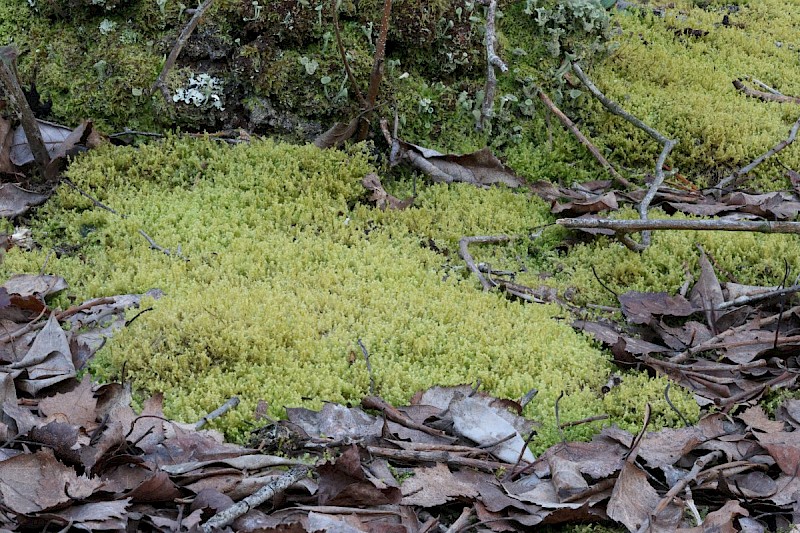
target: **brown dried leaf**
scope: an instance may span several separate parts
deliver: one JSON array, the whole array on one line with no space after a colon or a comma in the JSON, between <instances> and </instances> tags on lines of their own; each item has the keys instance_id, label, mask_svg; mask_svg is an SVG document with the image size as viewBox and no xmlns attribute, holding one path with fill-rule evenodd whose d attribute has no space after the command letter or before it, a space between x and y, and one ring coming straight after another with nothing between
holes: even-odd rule
<instances>
[{"instance_id":1,"label":"brown dried leaf","mask_svg":"<svg viewBox=\"0 0 800 533\"><path fill-rule=\"evenodd\" d=\"M701 251L699 262L701 273L697 282L691 290L689 300L696 309L704 311L708 325L715 335L718 331L716 324L717 308L725 301L720 284L713 267L707 257L705 253Z\"/></svg>"},{"instance_id":2,"label":"brown dried leaf","mask_svg":"<svg viewBox=\"0 0 800 533\"><path fill-rule=\"evenodd\" d=\"M0 217L7 218L13 218L25 213L33 206L41 205L49 198L50 194L40 194L29 191L22 188L17 184L11 183L5 183L0 186Z\"/></svg>"},{"instance_id":3,"label":"brown dried leaf","mask_svg":"<svg viewBox=\"0 0 800 533\"><path fill-rule=\"evenodd\" d=\"M617 210L618 206L616 195L612 191L605 194L593 196L583 200L576 200L565 203L554 203L550 211L555 214L561 214L568 217L574 217L589 213L596 213L604 211Z\"/></svg>"},{"instance_id":4,"label":"brown dried leaf","mask_svg":"<svg viewBox=\"0 0 800 533\"><path fill-rule=\"evenodd\" d=\"M758 441L769 453L773 457L784 474L797 476L800 472L800 434L796 431L791 432L753 433Z\"/></svg>"},{"instance_id":5,"label":"brown dried leaf","mask_svg":"<svg viewBox=\"0 0 800 533\"><path fill-rule=\"evenodd\" d=\"M359 408L349 408L333 403L326 403L320 412L316 412L301 408L287 408L287 420L298 426L308 435L314 437L325 437L337 440L348 438L352 439L381 436L382 426L382 420L367 414Z\"/></svg>"},{"instance_id":6,"label":"brown dried leaf","mask_svg":"<svg viewBox=\"0 0 800 533\"><path fill-rule=\"evenodd\" d=\"M383 210L387 208L401 210L406 208L413 203L414 198L412 197L405 200L401 200L385 191L378 175L374 173L370 173L362 179L362 185L373 194L369 197L369 202L374 202L377 207Z\"/></svg>"},{"instance_id":7,"label":"brown dried leaf","mask_svg":"<svg viewBox=\"0 0 800 533\"><path fill-rule=\"evenodd\" d=\"M56 394L39 401L39 412L47 418L58 414L63 416L66 421L78 427L82 427L90 431L96 427L97 412L96 414L97 401L94 396L91 376L87 372L78 386L70 392Z\"/></svg>"},{"instance_id":8,"label":"brown dried leaf","mask_svg":"<svg viewBox=\"0 0 800 533\"><path fill-rule=\"evenodd\" d=\"M68 288L68 285L64 279L58 276L46 275L19 274L11 277L2 285L11 296L15 294L23 297L38 296L45 298Z\"/></svg>"},{"instance_id":9,"label":"brown dried leaf","mask_svg":"<svg viewBox=\"0 0 800 533\"><path fill-rule=\"evenodd\" d=\"M314 146L324 149L336 147L348 140L354 135L361 119L359 115L347 123L337 122L327 130L318 136L313 142Z\"/></svg>"},{"instance_id":10,"label":"brown dried leaf","mask_svg":"<svg viewBox=\"0 0 800 533\"><path fill-rule=\"evenodd\" d=\"M90 479L76 474L74 470L57 461L52 451L45 448L34 453L20 455L7 460L0 462L0 494L2 494L4 506L16 513L27 514L49 509L72 500L87 497L103 486L99 479Z\"/></svg>"},{"instance_id":11,"label":"brown dried leaf","mask_svg":"<svg viewBox=\"0 0 800 533\"><path fill-rule=\"evenodd\" d=\"M420 467L414 469L414 475L405 480L401 486L403 497L400 505L412 505L426 507L433 507L445 504L456 499L462 500L475 498L479 494L475 486L461 481L453 475L447 465L443 463L438 463L431 467Z\"/></svg>"},{"instance_id":12,"label":"brown dried leaf","mask_svg":"<svg viewBox=\"0 0 800 533\"><path fill-rule=\"evenodd\" d=\"M60 326L54 315L52 315L34 341L29 351L21 361L12 364L9 368L19 371L27 371L27 379L21 377L16 379L17 387L33 396L43 389L75 376L76 372L73 364L66 334Z\"/></svg>"},{"instance_id":13,"label":"brown dried leaf","mask_svg":"<svg viewBox=\"0 0 800 533\"><path fill-rule=\"evenodd\" d=\"M649 519L651 513L659 503L661 498L648 481L647 474L630 462L625 462L618 478L607 506L607 513L610 518L625 525L631 531L636 531L643 523Z\"/></svg>"},{"instance_id":14,"label":"brown dried leaf","mask_svg":"<svg viewBox=\"0 0 800 533\"><path fill-rule=\"evenodd\" d=\"M749 516L749 512L741 506L739 501L730 500L721 508L708 514L702 524L698 527L677 529L678 533L706 533L710 531L717 533L735 533L739 530L734 526L734 519L739 516Z\"/></svg>"},{"instance_id":15,"label":"brown dried leaf","mask_svg":"<svg viewBox=\"0 0 800 533\"><path fill-rule=\"evenodd\" d=\"M394 504L399 503L402 497L400 489L393 487L377 488L375 484L367 480L361 465L359 449L354 445L349 447L333 463L327 462L316 469L319 475L319 484L318 499L319 505L332 505L353 506Z\"/></svg>"},{"instance_id":16,"label":"brown dried leaf","mask_svg":"<svg viewBox=\"0 0 800 533\"><path fill-rule=\"evenodd\" d=\"M59 146L70 134L72 130L64 126L47 122L41 120L37 120L42 139L51 157L57 150ZM23 128L20 124L14 131L10 153L10 158L12 163L18 166L23 166L33 162L34 158L25 133Z\"/></svg>"},{"instance_id":17,"label":"brown dried leaf","mask_svg":"<svg viewBox=\"0 0 800 533\"><path fill-rule=\"evenodd\" d=\"M684 317L692 315L696 310L687 299L679 295L671 296L664 292L648 293L633 291L629 291L618 296L624 315L629 322L635 324L648 324L653 320L654 315L678 317Z\"/></svg>"},{"instance_id":18,"label":"brown dried leaf","mask_svg":"<svg viewBox=\"0 0 800 533\"><path fill-rule=\"evenodd\" d=\"M10 151L13 137L10 122L4 118L0 116L0 173L10 174L18 172L18 169L11 163L10 156Z\"/></svg>"},{"instance_id":19,"label":"brown dried leaf","mask_svg":"<svg viewBox=\"0 0 800 533\"><path fill-rule=\"evenodd\" d=\"M763 408L760 406L753 406L744 411L744 412L736 417L740 419L751 429L755 429L763 432L770 433L783 432L785 427L783 422L774 420L770 420Z\"/></svg>"},{"instance_id":20,"label":"brown dried leaf","mask_svg":"<svg viewBox=\"0 0 800 533\"><path fill-rule=\"evenodd\" d=\"M127 509L131 503L128 499L123 500L88 503L72 506L60 511L42 513L37 515L31 523L39 523L41 527L51 524L62 526L69 525L78 529L89 531L125 531L128 519Z\"/></svg>"}]
</instances>

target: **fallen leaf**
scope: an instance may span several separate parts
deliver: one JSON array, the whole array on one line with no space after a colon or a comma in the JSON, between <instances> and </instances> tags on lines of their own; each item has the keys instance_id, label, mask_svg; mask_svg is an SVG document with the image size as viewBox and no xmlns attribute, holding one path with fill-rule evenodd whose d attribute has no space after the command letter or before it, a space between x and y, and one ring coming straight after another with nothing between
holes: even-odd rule
<instances>
[{"instance_id":1,"label":"fallen leaf","mask_svg":"<svg viewBox=\"0 0 800 533\"><path fill-rule=\"evenodd\" d=\"M454 477L447 465L443 463L438 463L431 467L419 467L414 469L413 475L404 481L401 486L403 497L400 505L412 505L426 507L436 507L457 499L462 500L475 498L479 494L474 485L461 482L458 478Z\"/></svg>"},{"instance_id":2,"label":"fallen leaf","mask_svg":"<svg viewBox=\"0 0 800 533\"><path fill-rule=\"evenodd\" d=\"M27 212L31 207L41 205L49 198L50 194L40 194L21 188L18 184L12 183L5 183L0 186L0 217L7 218L14 218Z\"/></svg>"}]
</instances>

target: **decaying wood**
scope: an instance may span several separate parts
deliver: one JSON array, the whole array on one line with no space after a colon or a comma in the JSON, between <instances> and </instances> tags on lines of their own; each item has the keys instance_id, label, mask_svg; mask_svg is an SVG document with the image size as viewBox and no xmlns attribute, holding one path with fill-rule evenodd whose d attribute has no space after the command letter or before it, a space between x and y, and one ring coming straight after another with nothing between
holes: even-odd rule
<instances>
[{"instance_id":1,"label":"decaying wood","mask_svg":"<svg viewBox=\"0 0 800 533\"><path fill-rule=\"evenodd\" d=\"M800 104L800 97L788 96L773 92L767 92L756 90L746 86L740 79L737 79L732 82L735 88L747 96L770 102L789 103Z\"/></svg>"},{"instance_id":2,"label":"decaying wood","mask_svg":"<svg viewBox=\"0 0 800 533\"><path fill-rule=\"evenodd\" d=\"M489 0L488 4L486 25L485 26L485 43L487 58L487 70L483 101L481 107L481 111L477 120L476 129L480 131L484 128L486 119L491 119L497 82L495 68L499 68L503 72L508 72L508 67L496 53L495 50L496 36L495 31L495 20L497 4L497 0Z\"/></svg>"},{"instance_id":3,"label":"decaying wood","mask_svg":"<svg viewBox=\"0 0 800 533\"><path fill-rule=\"evenodd\" d=\"M45 144L37 121L19 84L16 68L17 50L13 47L7 46L0 48L0 85L4 90L7 99L18 115L28 143L41 176L45 176L46 170L50 162L50 156Z\"/></svg>"},{"instance_id":4,"label":"decaying wood","mask_svg":"<svg viewBox=\"0 0 800 533\"><path fill-rule=\"evenodd\" d=\"M204 533L210 533L220 530L248 512L250 510L260 505L273 497L289 488L293 484L307 476L309 472L309 468L304 465L299 465L290 469L283 475L269 482L255 493L230 507L218 513L201 526Z\"/></svg>"},{"instance_id":5,"label":"decaying wood","mask_svg":"<svg viewBox=\"0 0 800 533\"><path fill-rule=\"evenodd\" d=\"M559 120L590 152L595 159L603 166L617 183L626 188L631 186L630 182L619 174L616 170L600 152L597 148L578 128L571 119L562 112L543 91L539 90L537 92L540 99ZM549 145L552 144L550 137L548 137Z\"/></svg>"},{"instance_id":6,"label":"decaying wood","mask_svg":"<svg viewBox=\"0 0 800 533\"><path fill-rule=\"evenodd\" d=\"M639 216L642 221L647 221L649 206L665 178L664 165L667 157L676 144L676 140L670 139L626 111L618 104L604 95L584 72L578 62L574 62L571 67L581 81L598 101L611 113L621 117L646 133L663 147L655 163L655 176L646 195L640 203L638 208ZM641 244L634 241L624 234L621 239L626 246L636 251L642 251L650 245L650 233L646 228L642 233L642 240Z\"/></svg>"},{"instance_id":7,"label":"decaying wood","mask_svg":"<svg viewBox=\"0 0 800 533\"><path fill-rule=\"evenodd\" d=\"M212 4L214 0L205 0L194 13L192 17L182 31L165 62L165 63L157 79L152 86L150 90L150 94L159 89L168 107L172 109L173 102L166 83L167 77L170 71L174 65L180 53L203 16Z\"/></svg>"}]
</instances>

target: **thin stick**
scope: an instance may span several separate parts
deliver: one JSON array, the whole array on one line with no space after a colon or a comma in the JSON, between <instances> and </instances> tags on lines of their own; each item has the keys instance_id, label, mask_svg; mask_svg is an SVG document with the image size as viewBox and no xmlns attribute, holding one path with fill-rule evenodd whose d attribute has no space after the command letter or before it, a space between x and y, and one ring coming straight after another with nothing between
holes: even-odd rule
<instances>
[{"instance_id":1,"label":"thin stick","mask_svg":"<svg viewBox=\"0 0 800 533\"><path fill-rule=\"evenodd\" d=\"M94 205L98 207L106 210L122 218L126 218L126 216L119 213L112 208L107 206L96 199L78 187L69 179L65 177L61 177L61 182L66 184L77 192L90 200Z\"/></svg>"},{"instance_id":2,"label":"thin stick","mask_svg":"<svg viewBox=\"0 0 800 533\"><path fill-rule=\"evenodd\" d=\"M492 473L501 468L507 468L509 464L495 461L475 459L438 451L420 451L400 450L389 448L371 446L367 446L367 451L371 454L376 456L390 458L398 461L417 462L442 462L451 465L464 466L487 472Z\"/></svg>"},{"instance_id":3,"label":"thin stick","mask_svg":"<svg viewBox=\"0 0 800 533\"><path fill-rule=\"evenodd\" d=\"M377 99L383 74L383 70L385 55L385 50L391 14L392 4L392 0L384 0L384 4L382 16L380 32L377 42L366 100L363 106L360 126L357 138L358 142L366 139L369 132L369 121Z\"/></svg>"},{"instance_id":4,"label":"thin stick","mask_svg":"<svg viewBox=\"0 0 800 533\"><path fill-rule=\"evenodd\" d=\"M273 497L277 494L287 490L291 485L304 478L308 475L309 469L306 465L299 465L290 469L283 475L271 481L252 495L224 510L218 513L201 526L204 533L210 533L220 530L248 512L250 510L260 505Z\"/></svg>"},{"instance_id":5,"label":"thin stick","mask_svg":"<svg viewBox=\"0 0 800 533\"><path fill-rule=\"evenodd\" d=\"M201 418L195 425L195 430L199 430L209 422L225 414L231 409L236 407L241 402L237 396L233 396L218 408Z\"/></svg>"},{"instance_id":6,"label":"thin stick","mask_svg":"<svg viewBox=\"0 0 800 533\"><path fill-rule=\"evenodd\" d=\"M779 94L775 94L774 92L766 92L755 90L746 86L741 80L738 79L731 82L737 90L743 93L747 96L770 102L789 103L800 104L800 97L787 96Z\"/></svg>"},{"instance_id":7,"label":"thin stick","mask_svg":"<svg viewBox=\"0 0 800 533\"><path fill-rule=\"evenodd\" d=\"M584 424L608 419L609 415L605 414L601 414L573 421L561 423L559 426L562 430L568 427L572 427Z\"/></svg>"},{"instance_id":8,"label":"thin stick","mask_svg":"<svg viewBox=\"0 0 800 533\"><path fill-rule=\"evenodd\" d=\"M167 103L170 107L173 103L166 84L166 79L177 58L202 17L212 4L214 0L205 0L194 13L192 17L180 34L167 59L157 79L149 91L151 95L158 87Z\"/></svg>"},{"instance_id":9,"label":"thin stick","mask_svg":"<svg viewBox=\"0 0 800 533\"><path fill-rule=\"evenodd\" d=\"M691 425L680 410L673 404L669 396L669 390L671 386L671 382L668 382L665 388L664 392L664 396L666 401L670 407L679 417L682 421L686 427L690 427Z\"/></svg>"},{"instance_id":10,"label":"thin stick","mask_svg":"<svg viewBox=\"0 0 800 533\"><path fill-rule=\"evenodd\" d=\"M180 250L180 245L177 250L173 252L173 251L167 248L164 248L159 245L146 233L140 229L137 231L149 242L150 248L161 252L168 256L175 256L180 258L186 261L190 260L181 254Z\"/></svg>"},{"instance_id":11,"label":"thin stick","mask_svg":"<svg viewBox=\"0 0 800 533\"><path fill-rule=\"evenodd\" d=\"M750 172L768 158L776 154L794 142L800 128L800 118L798 118L790 129L789 136L775 145L766 152L755 159L749 164L736 171L722 180L717 184L716 189L722 189L726 187L730 184L735 184L739 182L740 178Z\"/></svg>"},{"instance_id":12,"label":"thin stick","mask_svg":"<svg viewBox=\"0 0 800 533\"><path fill-rule=\"evenodd\" d=\"M366 100L357 83L350 67L341 37L338 14L338 0L331 0L332 4L332 11L334 30L337 45L344 67L347 76L351 84L363 109L366 107Z\"/></svg>"},{"instance_id":13,"label":"thin stick","mask_svg":"<svg viewBox=\"0 0 800 533\"><path fill-rule=\"evenodd\" d=\"M371 396L375 396L375 383L374 379L371 365L368 351L367 351L366 347L360 338L356 341L361 349L361 350L365 360L368 372L369 378L369 392Z\"/></svg>"},{"instance_id":14,"label":"thin stick","mask_svg":"<svg viewBox=\"0 0 800 533\"><path fill-rule=\"evenodd\" d=\"M676 144L677 140L669 139L636 117L627 112L618 104L604 95L594 84L583 71L578 62L574 62L571 67L581 81L609 112L623 118L638 128L643 130L652 138L662 145L662 150L657 159L655 167L655 176L646 195L640 203L638 208L640 219L646 221L648 217L649 206L665 178L664 165L667 157ZM621 239L628 247L638 251L646 249L650 244L650 232L646 229L642 234L642 243L638 244L626 237Z\"/></svg>"},{"instance_id":15,"label":"thin stick","mask_svg":"<svg viewBox=\"0 0 800 533\"><path fill-rule=\"evenodd\" d=\"M485 121L491 118L497 82L495 68L499 68L503 72L508 72L508 67L496 53L495 48L496 35L495 34L495 20L497 4L497 0L489 0L487 12L487 18L485 28L485 43L487 58L487 73L481 112L477 121L476 128L479 131L483 130Z\"/></svg>"},{"instance_id":16,"label":"thin stick","mask_svg":"<svg viewBox=\"0 0 800 533\"><path fill-rule=\"evenodd\" d=\"M375 396L368 396L362 399L361 404L363 408L377 410L383 412L387 419L412 429L418 430L433 436L451 438L444 432L416 422L411 419L379 397Z\"/></svg>"},{"instance_id":17,"label":"thin stick","mask_svg":"<svg viewBox=\"0 0 800 533\"><path fill-rule=\"evenodd\" d=\"M494 287L494 284L487 280L476 265L473 258L468 249L468 246L473 243L479 243L484 244L506 242L513 238L504 234L497 236L473 236L461 238L459 242L459 254L466 263L468 267L478 278L485 292Z\"/></svg>"},{"instance_id":18,"label":"thin stick","mask_svg":"<svg viewBox=\"0 0 800 533\"><path fill-rule=\"evenodd\" d=\"M562 443L566 443L566 439L563 430L563 428L560 422L560 408L559 403L566 393L562 390L559 395L555 401L555 420L556 426L560 434Z\"/></svg>"},{"instance_id":19,"label":"thin stick","mask_svg":"<svg viewBox=\"0 0 800 533\"><path fill-rule=\"evenodd\" d=\"M630 182L619 174L616 170L600 152L597 148L577 127L572 120L561 111L543 91L539 90L537 92L540 99L560 121L589 151L592 155L608 172L617 183L626 188L631 186Z\"/></svg>"},{"instance_id":20,"label":"thin stick","mask_svg":"<svg viewBox=\"0 0 800 533\"><path fill-rule=\"evenodd\" d=\"M18 115L36 164L43 177L50 162L50 156L42 137L39 125L20 86L16 72L16 66L17 50L13 47L8 46L0 48L0 85L4 88L7 99Z\"/></svg>"}]
</instances>

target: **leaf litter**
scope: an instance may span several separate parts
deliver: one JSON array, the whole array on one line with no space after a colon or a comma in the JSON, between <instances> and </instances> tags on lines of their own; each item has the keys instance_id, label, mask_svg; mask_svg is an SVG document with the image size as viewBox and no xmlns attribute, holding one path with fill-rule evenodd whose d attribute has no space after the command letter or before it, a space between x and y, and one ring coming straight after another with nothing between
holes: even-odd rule
<instances>
[{"instance_id":1,"label":"leaf litter","mask_svg":"<svg viewBox=\"0 0 800 533\"><path fill-rule=\"evenodd\" d=\"M524 531L540 525L585 522L617 523L633 531L696 531L786 527L799 518L800 400L787 400L771 420L761 407L745 402L760 393L761 384L782 369L751 376L740 362L734 371L729 363L690 357L672 365L652 363L638 349L629 354L640 363L694 386L695 393L712 401L731 396L712 396L706 382L721 386L712 390L740 396L737 412L730 403L689 427L634 434L608 426L589 442L560 442L535 458L526 445L539 425L523 417L520 402L495 398L470 385L432 388L414 395L409 405L393 407L377 396L366 397L358 408L328 403L319 411L289 407L286 420L270 421L254 430L248 446L225 443L219 433L165 419L161 394L149 398L138 415L131 406L131 388L125 383L94 384L88 373L78 380L74 339L89 329L106 336L124 324L124 310L140 306L142 295L125 295L87 302L61 313L45 308L50 318L7 325L5 344L24 339L2 368L0 435L7 444L0 454L0 521L4 530L38 530L50 526L91 531L279 531L418 532L445 528L460 520L461 527L485 531ZM706 274L700 277L689 299L660 295L624 295L627 320L640 327L704 314L693 301L725 303L725 286ZM14 307L9 295L43 298L67 287L64 280L51 276L16 277L3 287L2 309ZM219 528L208 526L239 502L287 476L286 467L308 469L268 501L230 516ZM755 314L773 311L767 304L729 327L753 323ZM704 519L682 511L699 506L709 509ZM689 337L676 326L671 326L671 342ZM680 348L661 346L661 353L674 355ZM629 337L619 332L617 343L627 347ZM784 313L784 321L799 320L794 311ZM766 366L747 366L768 371L774 357L770 354ZM716 347L726 359L727 346ZM713 340L709 330L700 342Z\"/></svg>"}]
</instances>

